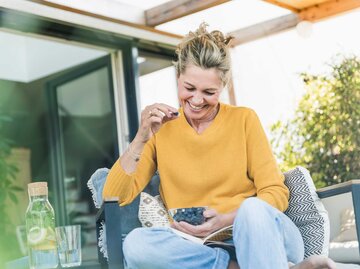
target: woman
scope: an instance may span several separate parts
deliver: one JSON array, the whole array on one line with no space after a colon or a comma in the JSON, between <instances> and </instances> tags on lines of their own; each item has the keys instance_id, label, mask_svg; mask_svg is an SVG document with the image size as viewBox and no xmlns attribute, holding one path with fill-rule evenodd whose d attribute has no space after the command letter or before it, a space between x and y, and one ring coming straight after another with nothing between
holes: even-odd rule
<instances>
[{"instance_id":1,"label":"woman","mask_svg":"<svg viewBox=\"0 0 360 269\"><path fill-rule=\"evenodd\" d=\"M321 257L316 257L302 262L304 251L303 241L297 227L282 212L288 207L288 190L284 184L284 178L277 165L257 115L251 109L226 105L219 102L220 95L228 81L231 72L230 55L228 45L231 38L225 38L220 31L208 32L204 23L194 33L190 32L178 46L176 52L178 60L174 63L177 71L178 95L181 106L180 110L165 104L153 104L142 110L139 130L127 150L113 166L106 181L103 196L119 196L121 205L129 204L143 189L157 169L161 178L160 193L164 203L168 209L206 205L210 208L203 213L207 220L203 225L194 226L184 222L173 222L171 227L196 236L205 236L223 227L234 224L233 240L236 248L236 255L239 266L243 269L288 268L334 268L331 260ZM212 248L187 241L166 228L138 228L131 232L125 239L123 250L127 268L155 269L188 268L238 268L237 262L231 261L228 253L220 248Z\"/></svg>"}]
</instances>

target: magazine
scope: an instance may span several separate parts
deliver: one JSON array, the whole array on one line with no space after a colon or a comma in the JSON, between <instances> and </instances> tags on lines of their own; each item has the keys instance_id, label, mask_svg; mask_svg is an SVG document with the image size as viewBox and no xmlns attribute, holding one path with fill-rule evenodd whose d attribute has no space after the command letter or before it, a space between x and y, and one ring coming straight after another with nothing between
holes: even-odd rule
<instances>
[{"instance_id":1,"label":"magazine","mask_svg":"<svg viewBox=\"0 0 360 269\"><path fill-rule=\"evenodd\" d=\"M233 243L225 242L224 241L232 238L233 226L234 225L230 225L222 228L214 232L203 238L194 236L175 229L171 228L174 233L184 238L193 242L209 246L210 247L219 247L224 249L229 252L231 259L235 258L235 247Z\"/></svg>"}]
</instances>

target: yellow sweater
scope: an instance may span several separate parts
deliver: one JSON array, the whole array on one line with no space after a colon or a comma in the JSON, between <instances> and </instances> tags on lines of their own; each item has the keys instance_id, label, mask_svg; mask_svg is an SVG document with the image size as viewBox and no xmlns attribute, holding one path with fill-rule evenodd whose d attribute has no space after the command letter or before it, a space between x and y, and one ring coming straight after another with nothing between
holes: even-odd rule
<instances>
[{"instance_id":1,"label":"yellow sweater","mask_svg":"<svg viewBox=\"0 0 360 269\"><path fill-rule=\"evenodd\" d=\"M208 206L217 210L221 213L227 213L237 209L246 198L256 196L282 211L288 207L288 190L284 184L284 178L276 163L269 144L258 117L252 109L221 104L219 112L213 122L202 134L198 134L187 122L181 110L178 119L170 121L163 125L159 132L149 140L146 144L135 172L129 175L122 168L118 160L111 169L104 187L103 197L119 197L121 206L131 202L145 187L157 168L160 176L160 193L165 205L168 209L172 208L198 206Z\"/></svg>"}]
</instances>

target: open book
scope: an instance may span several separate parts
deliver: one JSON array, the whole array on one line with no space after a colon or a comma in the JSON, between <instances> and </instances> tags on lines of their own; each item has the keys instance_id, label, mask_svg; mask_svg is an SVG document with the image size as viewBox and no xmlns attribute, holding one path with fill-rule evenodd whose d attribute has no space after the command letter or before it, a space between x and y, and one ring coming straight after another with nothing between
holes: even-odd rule
<instances>
[{"instance_id":1,"label":"open book","mask_svg":"<svg viewBox=\"0 0 360 269\"><path fill-rule=\"evenodd\" d=\"M171 228L174 233L184 238L193 242L206 245L210 247L219 247L224 249L228 251L231 257L234 258L235 256L235 247L233 243L228 242L224 242L224 241L232 238L233 226L234 225L230 225L222 228L214 232L203 238L194 236L175 229Z\"/></svg>"}]
</instances>

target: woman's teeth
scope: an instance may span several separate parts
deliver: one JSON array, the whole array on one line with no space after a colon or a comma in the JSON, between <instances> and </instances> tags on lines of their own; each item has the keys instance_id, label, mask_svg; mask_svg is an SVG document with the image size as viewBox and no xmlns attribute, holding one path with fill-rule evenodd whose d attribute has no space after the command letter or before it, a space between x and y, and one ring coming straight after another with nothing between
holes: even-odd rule
<instances>
[{"instance_id":1,"label":"woman's teeth","mask_svg":"<svg viewBox=\"0 0 360 269\"><path fill-rule=\"evenodd\" d=\"M189 104L189 105L192 109L196 110L200 110L205 106L195 106L190 103Z\"/></svg>"}]
</instances>

